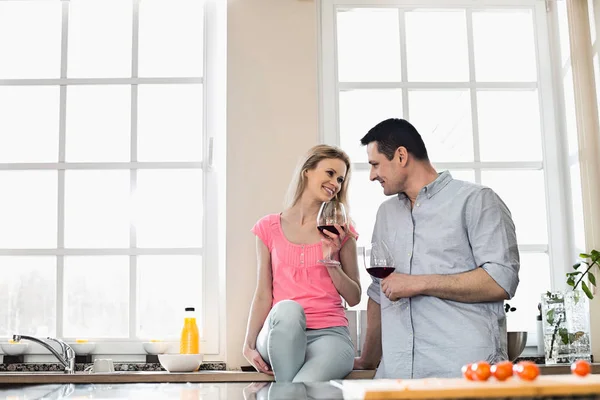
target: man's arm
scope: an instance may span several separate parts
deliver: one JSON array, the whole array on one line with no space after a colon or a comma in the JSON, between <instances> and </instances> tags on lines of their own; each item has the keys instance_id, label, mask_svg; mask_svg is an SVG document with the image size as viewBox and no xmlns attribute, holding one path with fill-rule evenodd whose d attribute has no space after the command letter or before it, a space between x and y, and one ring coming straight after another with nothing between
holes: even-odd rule
<instances>
[{"instance_id":1,"label":"man's arm","mask_svg":"<svg viewBox=\"0 0 600 400\"><path fill-rule=\"evenodd\" d=\"M383 293L392 301L402 298L408 298L420 295L426 295L456 301L468 303L501 301L509 298L507 292L482 268L478 268L468 272L450 275L411 275L395 273L386 278L382 282Z\"/></svg>"},{"instance_id":2,"label":"man's arm","mask_svg":"<svg viewBox=\"0 0 600 400\"><path fill-rule=\"evenodd\" d=\"M380 305L370 298L369 297L367 308L367 330L364 345L361 354L361 356L355 359L354 369L373 369L377 368L382 356L381 329L381 314Z\"/></svg>"},{"instance_id":3,"label":"man's arm","mask_svg":"<svg viewBox=\"0 0 600 400\"><path fill-rule=\"evenodd\" d=\"M478 267L470 271L455 274L441 275L407 275L395 273L382 280L382 291L391 300L402 298L408 298L419 295L427 295L462 302L488 302L509 299L514 295L519 282L518 274L520 266L518 249L514 224L509 210L499 197L488 187L474 194L468 201L466 219L468 237L474 260Z\"/></svg>"}]
</instances>

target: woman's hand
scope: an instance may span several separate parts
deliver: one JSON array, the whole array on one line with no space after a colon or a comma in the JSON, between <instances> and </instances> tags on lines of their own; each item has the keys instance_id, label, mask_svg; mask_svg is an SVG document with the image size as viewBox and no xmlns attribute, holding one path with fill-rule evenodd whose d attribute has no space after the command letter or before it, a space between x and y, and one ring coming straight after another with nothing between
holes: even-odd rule
<instances>
[{"instance_id":1,"label":"woman's hand","mask_svg":"<svg viewBox=\"0 0 600 400\"><path fill-rule=\"evenodd\" d=\"M256 349L252 349L248 346L244 346L243 353L244 356L247 360L258 371L270 375L274 375L267 363L263 359L260 354Z\"/></svg>"},{"instance_id":2,"label":"woman's hand","mask_svg":"<svg viewBox=\"0 0 600 400\"><path fill-rule=\"evenodd\" d=\"M322 238L321 240L323 244L323 257L326 259L336 253L340 251L343 242L347 234L344 227L334 224L334 226L337 230L339 234L333 233L325 229L322 232Z\"/></svg>"}]
</instances>

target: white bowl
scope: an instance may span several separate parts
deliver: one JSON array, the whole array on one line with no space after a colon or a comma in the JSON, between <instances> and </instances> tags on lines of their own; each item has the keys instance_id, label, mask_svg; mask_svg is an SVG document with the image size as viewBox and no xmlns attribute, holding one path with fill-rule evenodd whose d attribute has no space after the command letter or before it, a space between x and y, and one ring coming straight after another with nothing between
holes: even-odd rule
<instances>
[{"instance_id":1,"label":"white bowl","mask_svg":"<svg viewBox=\"0 0 600 400\"><path fill-rule=\"evenodd\" d=\"M24 354L27 350L30 344L26 343L2 343L1 346L3 351L5 355L10 355L12 356Z\"/></svg>"},{"instance_id":2,"label":"white bowl","mask_svg":"<svg viewBox=\"0 0 600 400\"><path fill-rule=\"evenodd\" d=\"M159 354L158 357L160 364L169 372L193 372L197 370L202 363L203 359L203 354Z\"/></svg>"},{"instance_id":3,"label":"white bowl","mask_svg":"<svg viewBox=\"0 0 600 400\"><path fill-rule=\"evenodd\" d=\"M92 352L95 348L95 343L89 342L85 342L83 343L69 343L69 346L71 346L77 355L86 355L92 353Z\"/></svg>"},{"instance_id":4,"label":"white bowl","mask_svg":"<svg viewBox=\"0 0 600 400\"><path fill-rule=\"evenodd\" d=\"M147 354L153 355L162 354L167 350L167 343L163 342L143 342L143 347Z\"/></svg>"}]
</instances>

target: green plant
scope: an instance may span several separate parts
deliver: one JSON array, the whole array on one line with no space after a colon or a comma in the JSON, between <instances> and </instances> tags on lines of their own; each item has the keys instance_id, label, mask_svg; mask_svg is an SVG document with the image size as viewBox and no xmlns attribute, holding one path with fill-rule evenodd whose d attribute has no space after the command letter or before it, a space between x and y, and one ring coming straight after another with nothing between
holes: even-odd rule
<instances>
[{"instance_id":1,"label":"green plant","mask_svg":"<svg viewBox=\"0 0 600 400\"><path fill-rule=\"evenodd\" d=\"M594 249L589 254L583 253L579 254L580 261L573 265L574 272L570 272L566 274L567 278L567 284L573 287L574 291L581 283L581 288L589 299L593 299L593 294L589 287L583 279L587 276L590 284L596 287L596 277L591 271L594 266L600 269L600 252ZM578 270L584 263L587 267L584 272Z\"/></svg>"}]
</instances>

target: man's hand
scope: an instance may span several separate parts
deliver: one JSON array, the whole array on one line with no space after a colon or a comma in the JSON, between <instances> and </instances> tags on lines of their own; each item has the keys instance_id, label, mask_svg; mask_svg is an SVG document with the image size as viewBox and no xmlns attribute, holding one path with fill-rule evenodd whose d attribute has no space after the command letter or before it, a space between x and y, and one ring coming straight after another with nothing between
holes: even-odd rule
<instances>
[{"instance_id":1,"label":"man's hand","mask_svg":"<svg viewBox=\"0 0 600 400\"><path fill-rule=\"evenodd\" d=\"M393 273L381 281L381 285L382 291L387 298L392 301L395 301L401 298L410 298L422 294L424 287L424 283L423 276L397 273Z\"/></svg>"}]
</instances>

